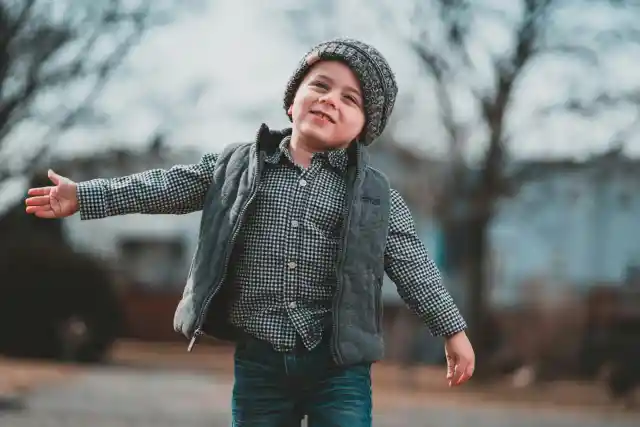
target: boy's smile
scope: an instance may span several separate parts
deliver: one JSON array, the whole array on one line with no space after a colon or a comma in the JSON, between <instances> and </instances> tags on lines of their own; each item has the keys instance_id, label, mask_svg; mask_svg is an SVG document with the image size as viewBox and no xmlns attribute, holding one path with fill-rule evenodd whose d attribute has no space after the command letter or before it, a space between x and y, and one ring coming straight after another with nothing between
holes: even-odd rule
<instances>
[{"instance_id":1,"label":"boy's smile","mask_svg":"<svg viewBox=\"0 0 640 427\"><path fill-rule=\"evenodd\" d=\"M311 109L310 111L312 115L314 115L317 120L321 123L324 123L335 124L335 119L333 119L329 113L324 112L319 109Z\"/></svg>"},{"instance_id":2,"label":"boy's smile","mask_svg":"<svg viewBox=\"0 0 640 427\"><path fill-rule=\"evenodd\" d=\"M288 112L292 117L294 130L304 141L306 145L319 151L343 148L347 146L360 135L364 127L365 121L363 98L358 79L348 66L338 61L320 61L312 67L300 85L293 102Z\"/></svg>"}]
</instances>

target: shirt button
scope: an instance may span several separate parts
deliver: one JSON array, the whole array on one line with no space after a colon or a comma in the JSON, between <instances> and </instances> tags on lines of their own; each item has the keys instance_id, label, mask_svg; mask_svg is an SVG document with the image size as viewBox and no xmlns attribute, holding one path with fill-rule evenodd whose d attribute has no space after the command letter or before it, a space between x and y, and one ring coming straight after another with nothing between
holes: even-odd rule
<instances>
[{"instance_id":1,"label":"shirt button","mask_svg":"<svg viewBox=\"0 0 640 427\"><path fill-rule=\"evenodd\" d=\"M291 222L291 226L294 228L298 227L299 223L297 220L292 220Z\"/></svg>"},{"instance_id":2,"label":"shirt button","mask_svg":"<svg viewBox=\"0 0 640 427\"><path fill-rule=\"evenodd\" d=\"M302 187L306 186L307 183L306 180L302 179L299 181L299 185Z\"/></svg>"},{"instance_id":3,"label":"shirt button","mask_svg":"<svg viewBox=\"0 0 640 427\"><path fill-rule=\"evenodd\" d=\"M294 309L298 306L297 305L296 302L290 302L288 305L289 308Z\"/></svg>"},{"instance_id":4,"label":"shirt button","mask_svg":"<svg viewBox=\"0 0 640 427\"><path fill-rule=\"evenodd\" d=\"M295 269L297 265L295 262L290 262L287 264L289 269Z\"/></svg>"}]
</instances>

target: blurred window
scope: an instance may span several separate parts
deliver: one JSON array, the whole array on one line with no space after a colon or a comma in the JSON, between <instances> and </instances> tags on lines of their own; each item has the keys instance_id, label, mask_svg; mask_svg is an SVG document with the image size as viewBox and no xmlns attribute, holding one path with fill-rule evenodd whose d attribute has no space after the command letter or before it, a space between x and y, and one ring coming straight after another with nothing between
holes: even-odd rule
<instances>
[{"instance_id":1,"label":"blurred window","mask_svg":"<svg viewBox=\"0 0 640 427\"><path fill-rule=\"evenodd\" d=\"M179 239L136 239L129 238L119 241L119 263L120 271L137 284L147 289L162 291L167 290L182 289L186 278L185 251L184 243Z\"/></svg>"}]
</instances>

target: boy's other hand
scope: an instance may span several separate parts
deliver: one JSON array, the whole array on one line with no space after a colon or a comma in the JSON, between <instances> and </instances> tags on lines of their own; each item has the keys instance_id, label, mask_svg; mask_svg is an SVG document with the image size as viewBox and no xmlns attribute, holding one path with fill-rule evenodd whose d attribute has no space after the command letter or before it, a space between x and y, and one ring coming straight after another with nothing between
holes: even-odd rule
<instances>
[{"instance_id":1,"label":"boy's other hand","mask_svg":"<svg viewBox=\"0 0 640 427\"><path fill-rule=\"evenodd\" d=\"M28 197L25 201L26 205L26 212L41 218L61 218L70 216L74 214L78 211L77 189L77 184L69 179L59 175L49 169L48 176L55 186L32 188L28 190Z\"/></svg>"},{"instance_id":2,"label":"boy's other hand","mask_svg":"<svg viewBox=\"0 0 640 427\"><path fill-rule=\"evenodd\" d=\"M463 331L450 336L445 339L445 350L447 365L447 378L450 387L460 385L469 380L473 374L475 367L475 355L471 344L465 332Z\"/></svg>"}]
</instances>

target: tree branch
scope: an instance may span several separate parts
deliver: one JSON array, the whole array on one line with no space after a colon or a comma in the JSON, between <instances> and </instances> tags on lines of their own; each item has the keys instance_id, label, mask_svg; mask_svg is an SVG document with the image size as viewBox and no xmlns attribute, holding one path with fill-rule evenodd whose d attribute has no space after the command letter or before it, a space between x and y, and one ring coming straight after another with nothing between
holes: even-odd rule
<instances>
[{"instance_id":1,"label":"tree branch","mask_svg":"<svg viewBox=\"0 0 640 427\"><path fill-rule=\"evenodd\" d=\"M108 0L108 7L95 9L99 15L92 16L94 10L86 9L89 15L78 18L78 5L70 5L60 23L38 16L33 6L38 2L34 0L27 3L17 12L0 5L0 33L4 36L0 45L4 47L0 52L0 146L20 123L30 118L46 123L50 129L35 156L26 159L26 168L33 167L49 148L51 138L75 125L88 112L116 69L140 40L143 33L151 23L154 15L150 0L146 0L134 9L130 11L122 0ZM89 92L78 104L65 111L57 110L48 118L41 116L35 109L40 96L92 78L94 83ZM95 52L98 47L104 48L103 40L114 46L110 52L97 58ZM14 172L0 167L0 182ZM74 55L66 59L73 50Z\"/></svg>"}]
</instances>

